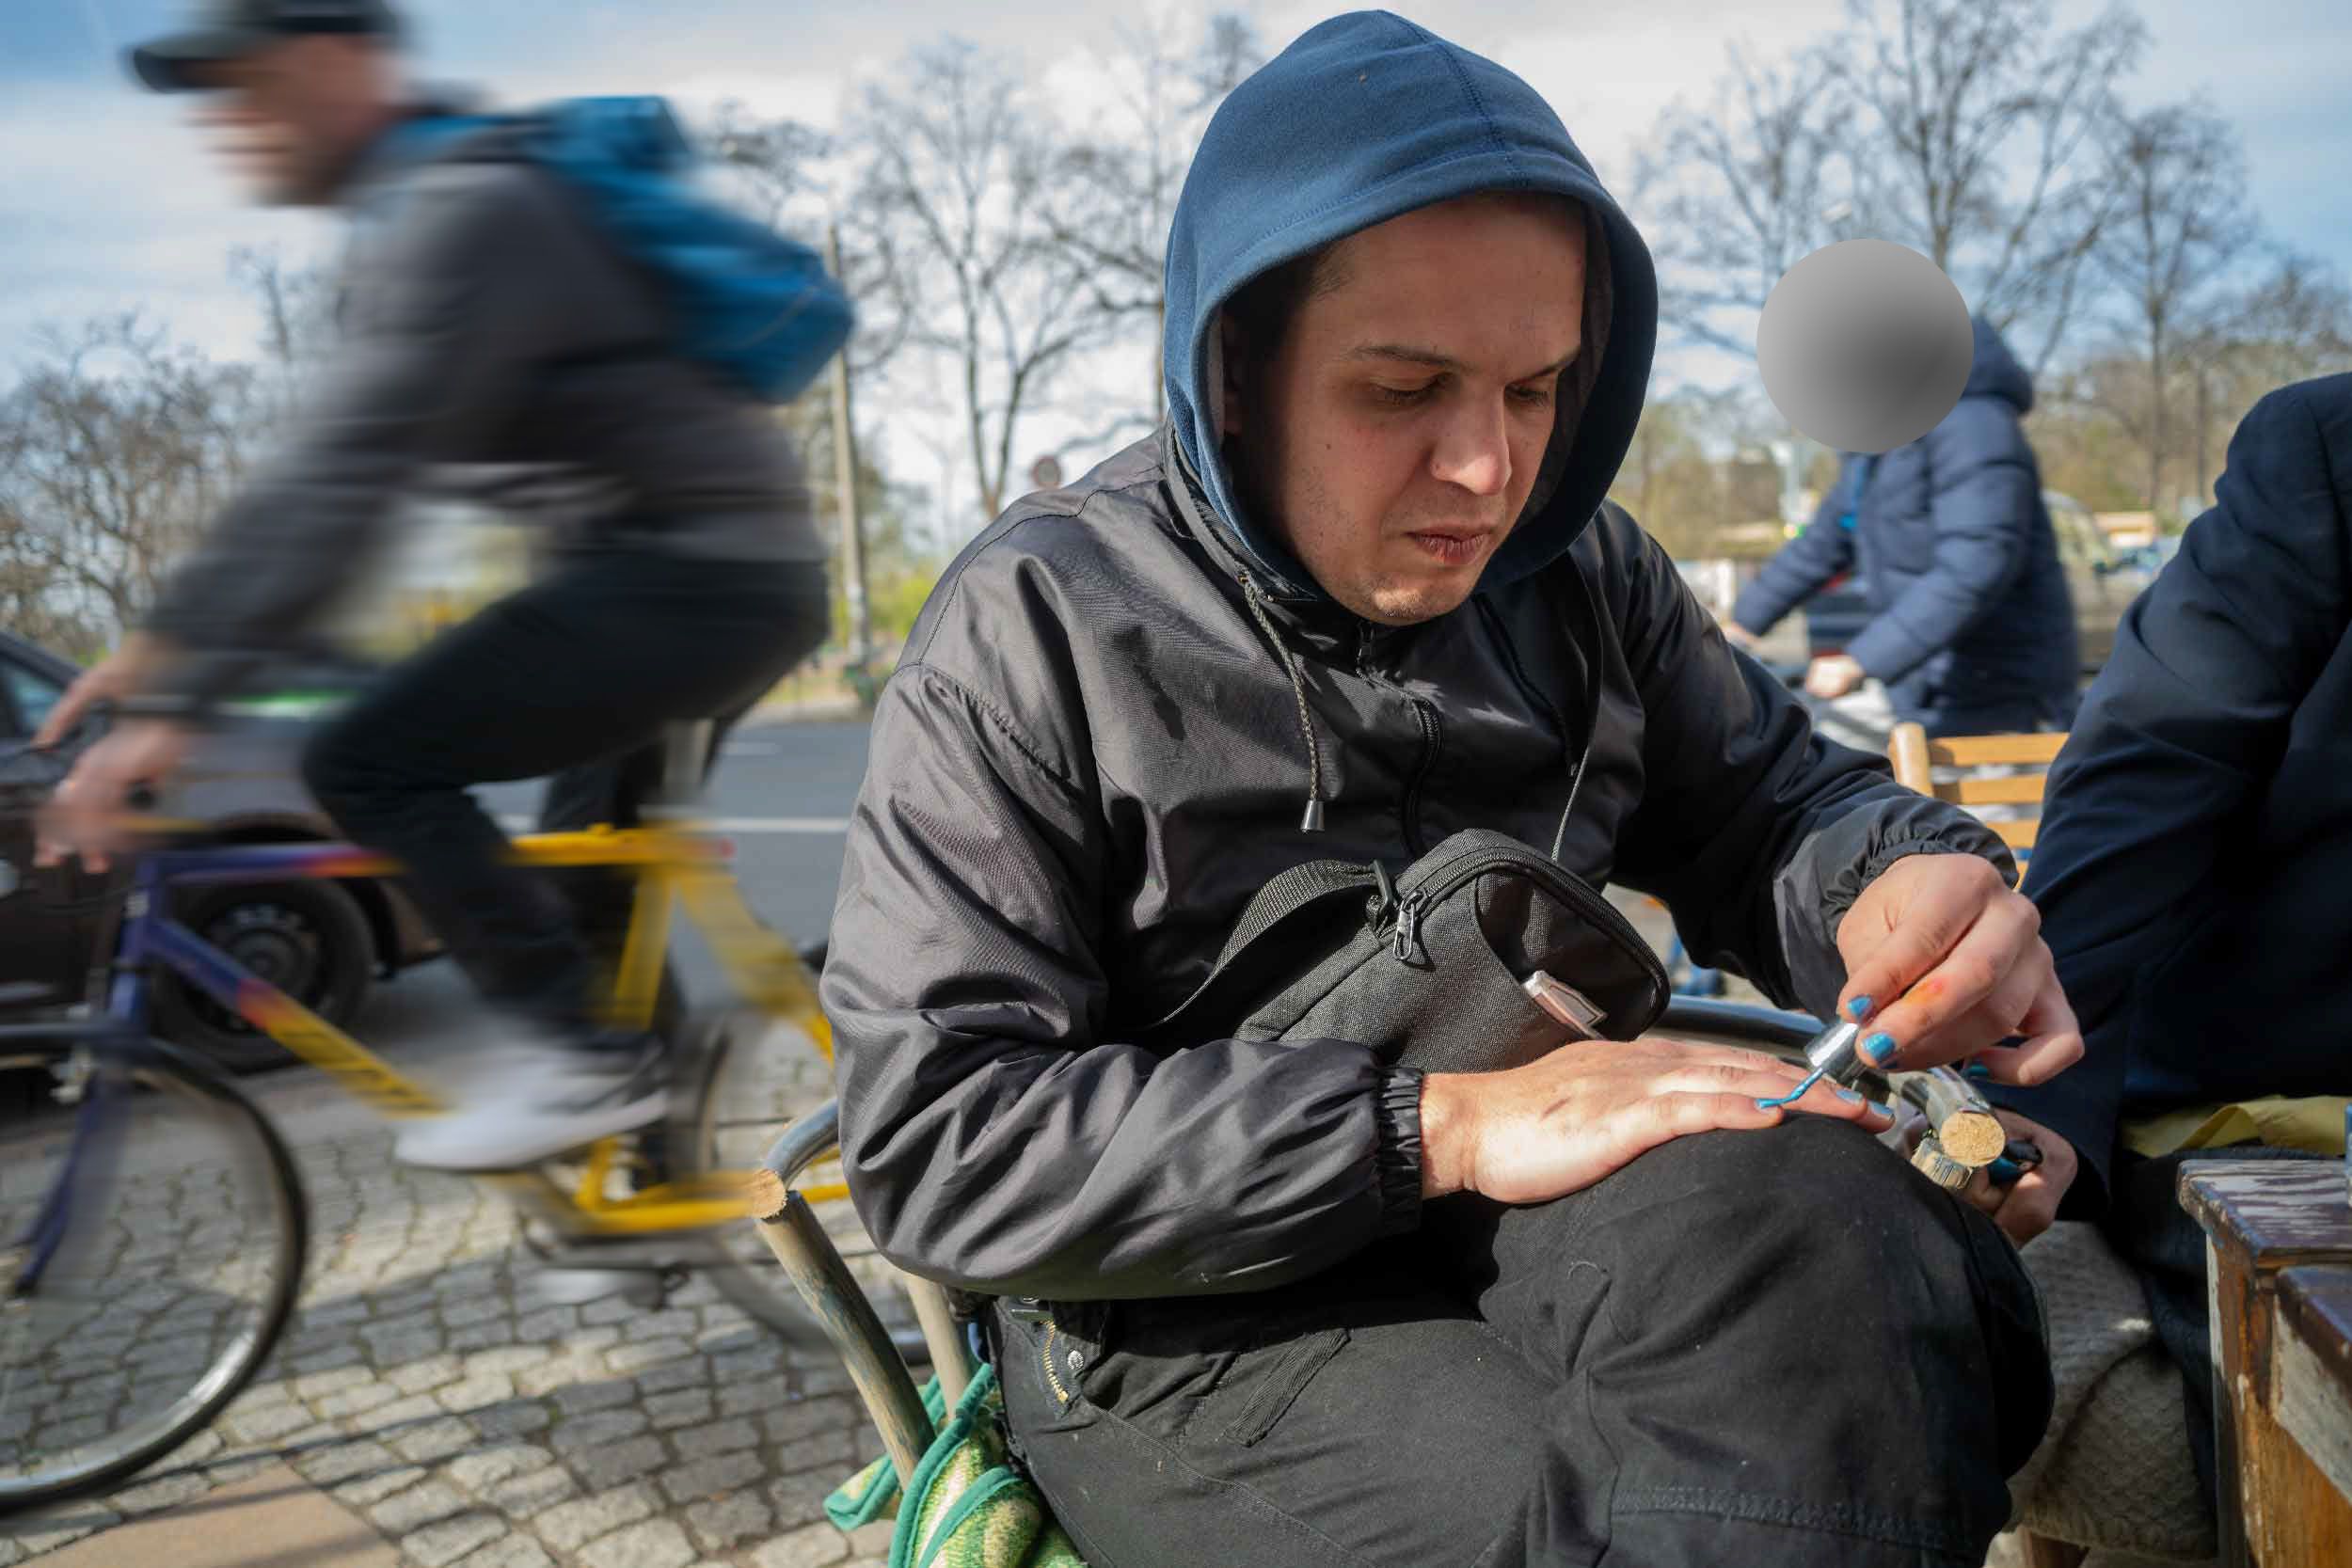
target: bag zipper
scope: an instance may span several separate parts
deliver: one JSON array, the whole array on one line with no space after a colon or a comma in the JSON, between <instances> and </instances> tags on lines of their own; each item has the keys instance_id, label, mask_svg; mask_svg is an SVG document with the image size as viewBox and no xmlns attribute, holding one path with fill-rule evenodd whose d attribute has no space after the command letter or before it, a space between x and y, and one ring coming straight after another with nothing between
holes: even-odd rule
<instances>
[{"instance_id":1,"label":"bag zipper","mask_svg":"<svg viewBox=\"0 0 2352 1568\"><path fill-rule=\"evenodd\" d=\"M1628 920L1580 877L1522 848L1515 853L1491 844L1472 845L1426 875L1420 885L1397 903L1391 951L1400 961L1409 961L1419 943L1419 927L1428 906L1492 868L1522 871L1605 930L1636 958L1661 996L1669 985L1661 962Z\"/></svg>"}]
</instances>

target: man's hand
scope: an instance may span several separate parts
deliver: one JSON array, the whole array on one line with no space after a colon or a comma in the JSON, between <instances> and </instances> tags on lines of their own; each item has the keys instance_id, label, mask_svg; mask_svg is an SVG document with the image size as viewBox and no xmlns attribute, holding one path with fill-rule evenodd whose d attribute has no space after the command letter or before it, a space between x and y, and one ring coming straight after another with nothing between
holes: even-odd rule
<instances>
[{"instance_id":1,"label":"man's hand","mask_svg":"<svg viewBox=\"0 0 2352 1568\"><path fill-rule=\"evenodd\" d=\"M134 632L112 654L79 675L56 703L32 740L37 749L54 746L72 731L92 705L101 701L117 702L147 684L167 657L163 646L148 634Z\"/></svg>"},{"instance_id":2,"label":"man's hand","mask_svg":"<svg viewBox=\"0 0 2352 1568\"><path fill-rule=\"evenodd\" d=\"M1989 861L1965 853L1917 853L1899 859L1869 884L1842 920L1836 938L1850 975L1839 1004L1845 1016L1867 1022L1861 1053L1876 1063L1915 1069L1974 1057L1995 1081L2022 1085L2042 1084L2081 1057L2084 1047L2075 1018L2058 982L2050 952L2039 936L2040 915L2028 899L2010 890Z\"/></svg>"},{"instance_id":3,"label":"man's hand","mask_svg":"<svg viewBox=\"0 0 2352 1568\"><path fill-rule=\"evenodd\" d=\"M1545 1202L1594 1184L1650 1148L1677 1136L1721 1129L1757 1129L1776 1125L1794 1109L1850 1119L1877 1133L1892 1124L1872 1102L1822 1081L1788 1108L1760 1109L1757 1101L1788 1095L1806 1076L1805 1067L1757 1052L1646 1037L1632 1042L1579 1040L1521 1067L1493 1073L1432 1074L1423 1081L1422 1105L1424 1196L1470 1190L1507 1203Z\"/></svg>"},{"instance_id":4,"label":"man's hand","mask_svg":"<svg viewBox=\"0 0 2352 1568\"><path fill-rule=\"evenodd\" d=\"M2013 1136L2026 1139L2041 1148L2042 1160L2008 1186L1994 1184L1983 1169L1977 1170L1961 1196L1990 1217L2020 1247L2053 1224L2059 1204L2078 1171L2078 1157L2070 1143L2058 1133L2005 1107L1994 1113Z\"/></svg>"},{"instance_id":5,"label":"man's hand","mask_svg":"<svg viewBox=\"0 0 2352 1568\"><path fill-rule=\"evenodd\" d=\"M120 724L82 755L39 815L37 864L44 867L61 863L78 852L88 870L102 874L127 839L121 816L127 794L139 784L159 783L176 769L188 749L190 732L174 725L145 720Z\"/></svg>"},{"instance_id":6,"label":"man's hand","mask_svg":"<svg viewBox=\"0 0 2352 1568\"><path fill-rule=\"evenodd\" d=\"M1811 695L1820 700L1834 700L1847 694L1859 686L1865 677L1865 672L1858 662L1848 655L1827 655L1813 659L1807 669L1804 689Z\"/></svg>"}]
</instances>

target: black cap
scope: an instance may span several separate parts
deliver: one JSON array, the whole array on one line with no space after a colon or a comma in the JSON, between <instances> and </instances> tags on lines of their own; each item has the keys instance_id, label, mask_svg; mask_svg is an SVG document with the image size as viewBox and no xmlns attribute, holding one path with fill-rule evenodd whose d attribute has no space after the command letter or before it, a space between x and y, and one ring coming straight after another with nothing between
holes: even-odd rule
<instances>
[{"instance_id":1,"label":"black cap","mask_svg":"<svg viewBox=\"0 0 2352 1568\"><path fill-rule=\"evenodd\" d=\"M201 84L191 76L191 69L224 62L294 37L320 33L395 39L401 30L399 18L387 0L207 0L193 26L133 48L127 55L132 71L147 87L157 91L196 90Z\"/></svg>"}]
</instances>

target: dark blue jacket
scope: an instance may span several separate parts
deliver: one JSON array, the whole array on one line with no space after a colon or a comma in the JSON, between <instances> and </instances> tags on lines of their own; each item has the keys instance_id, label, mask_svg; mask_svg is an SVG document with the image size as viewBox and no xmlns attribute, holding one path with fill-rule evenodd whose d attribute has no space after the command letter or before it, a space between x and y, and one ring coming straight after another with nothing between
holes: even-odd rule
<instances>
[{"instance_id":1,"label":"dark blue jacket","mask_svg":"<svg viewBox=\"0 0 2352 1568\"><path fill-rule=\"evenodd\" d=\"M1841 573L1858 574L1873 617L1846 651L1884 685L1898 716L1923 723L1932 735L2036 729L2043 719L2064 721L2079 671L2074 617L2036 461L2019 422L2034 403L2030 379L1988 321L1975 319L1975 359L1963 398L1928 436L1873 460L1850 455L1807 529L1776 555L1736 603L1735 620L1758 635Z\"/></svg>"},{"instance_id":2,"label":"dark blue jacket","mask_svg":"<svg viewBox=\"0 0 2352 1568\"><path fill-rule=\"evenodd\" d=\"M2045 815L2026 883L2088 1042L2085 1061L2042 1088L1996 1096L2068 1137L2100 1176L2084 1199L2100 1197L2120 1116L2269 1095L2352 1094L2352 373L2292 386L2261 401L2233 436L2215 505L2188 529L2178 556L2130 610L2051 776Z\"/></svg>"}]
</instances>

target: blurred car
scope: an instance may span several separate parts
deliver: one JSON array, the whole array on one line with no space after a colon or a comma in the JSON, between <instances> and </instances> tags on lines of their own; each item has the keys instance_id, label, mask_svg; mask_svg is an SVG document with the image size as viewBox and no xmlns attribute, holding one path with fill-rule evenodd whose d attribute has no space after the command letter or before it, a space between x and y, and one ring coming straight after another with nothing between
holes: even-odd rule
<instances>
[{"instance_id":1,"label":"blurred car","mask_svg":"<svg viewBox=\"0 0 2352 1568\"><path fill-rule=\"evenodd\" d=\"M2160 535L2150 543L2122 547L2119 552L2120 559L2127 565L2153 576L2173 559L2181 546L2182 536L2178 534Z\"/></svg>"},{"instance_id":2,"label":"blurred car","mask_svg":"<svg viewBox=\"0 0 2352 1568\"><path fill-rule=\"evenodd\" d=\"M2079 654L2086 675L2097 672L2110 656L2120 620L2134 600L2153 579L2155 569L2115 546L2086 506L2063 493L2045 489L2043 499L2051 517L2076 621Z\"/></svg>"},{"instance_id":3,"label":"blurred car","mask_svg":"<svg viewBox=\"0 0 2352 1568\"><path fill-rule=\"evenodd\" d=\"M22 1018L63 1010L91 998L113 951L124 875L96 876L78 866L34 869L34 815L77 752L103 730L89 722L56 753L33 753L28 739L79 671L72 662L21 638L0 631L0 1017ZM397 888L380 879L315 880L186 889L175 898L176 916L253 972L339 1025L356 1014L372 982L439 952L439 943ZM287 669L270 685L276 695L241 706L227 722L200 738L182 771L152 804L157 814L204 824L195 842L219 844L319 841L339 837L300 782L297 760L309 713L359 673L347 665ZM225 1009L165 974L152 993L152 1023L158 1035L200 1051L233 1070L250 1070L287 1059L277 1045Z\"/></svg>"},{"instance_id":4,"label":"blurred car","mask_svg":"<svg viewBox=\"0 0 2352 1568\"><path fill-rule=\"evenodd\" d=\"M2109 657L2121 617L2170 555L2170 549L2122 550L2110 543L2087 507L2063 493L2046 489L2042 495L2050 516L2074 613L2080 659L2086 676L2098 671ZM1853 577L1839 577L1804 604L1808 657L1818 657L1842 651L1872 618L1867 599ZM2177 540L2159 541L2177 549Z\"/></svg>"}]
</instances>

